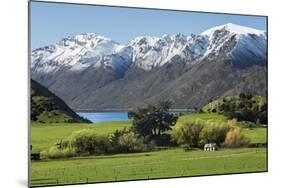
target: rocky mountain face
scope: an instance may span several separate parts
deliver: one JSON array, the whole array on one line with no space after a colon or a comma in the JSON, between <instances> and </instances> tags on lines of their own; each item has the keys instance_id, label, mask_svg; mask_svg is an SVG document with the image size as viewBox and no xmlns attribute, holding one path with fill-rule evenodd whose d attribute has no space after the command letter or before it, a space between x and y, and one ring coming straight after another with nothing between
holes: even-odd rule
<instances>
[{"instance_id":1,"label":"rocky mountain face","mask_svg":"<svg viewBox=\"0 0 281 188\"><path fill-rule=\"evenodd\" d=\"M56 44L32 50L31 74L32 78L47 87L66 102L72 108L76 110L119 108L130 108L156 102L161 99L168 99L174 101L174 108L187 108L200 107L212 100L225 96L238 94L242 92L249 92L256 95L267 95L267 39L266 32L233 24L227 24L212 28L200 34L187 36L180 34L159 37L143 36L135 38L125 45L117 43L112 40L92 33L82 34L72 37L65 38Z\"/></svg>"}]
</instances>

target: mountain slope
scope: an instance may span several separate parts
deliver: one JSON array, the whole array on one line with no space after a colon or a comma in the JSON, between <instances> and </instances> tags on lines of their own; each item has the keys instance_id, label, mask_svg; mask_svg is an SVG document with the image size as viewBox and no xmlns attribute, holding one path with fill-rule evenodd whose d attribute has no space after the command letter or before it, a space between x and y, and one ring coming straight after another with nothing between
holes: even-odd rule
<instances>
[{"instance_id":1,"label":"mountain slope","mask_svg":"<svg viewBox=\"0 0 281 188\"><path fill-rule=\"evenodd\" d=\"M131 108L147 103L152 103L163 98L172 100L175 104L174 108L200 107L213 99L229 95L236 95L243 92L251 92L256 95L267 95L267 39L266 32L233 24L228 24L212 28L200 34L187 36L181 34L158 37L144 36L135 38L125 45L119 44L109 39L93 34L85 34L67 38L54 45L48 47L37 49L32 52L32 78L51 89L55 93L75 109Z\"/></svg>"},{"instance_id":2,"label":"mountain slope","mask_svg":"<svg viewBox=\"0 0 281 188\"><path fill-rule=\"evenodd\" d=\"M89 123L91 122L79 116L66 105L62 100L52 93L46 88L42 86L38 83L35 81L31 80L31 122L50 123L68 122L77 123Z\"/></svg>"}]
</instances>

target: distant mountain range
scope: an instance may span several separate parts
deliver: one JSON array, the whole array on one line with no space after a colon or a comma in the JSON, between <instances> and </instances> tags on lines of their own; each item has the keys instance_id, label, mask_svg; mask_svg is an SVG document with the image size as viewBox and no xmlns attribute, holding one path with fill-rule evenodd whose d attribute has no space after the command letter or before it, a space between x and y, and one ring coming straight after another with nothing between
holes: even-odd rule
<instances>
[{"instance_id":1,"label":"distant mountain range","mask_svg":"<svg viewBox=\"0 0 281 188\"><path fill-rule=\"evenodd\" d=\"M225 96L238 94L242 92L257 95L267 95L267 32L230 23L225 25L214 27L200 34L187 36L180 34L158 37L146 36L137 37L125 45L93 33L87 33L65 38L53 45L33 50L31 59L31 77L48 88L61 98L72 108L76 110L118 108L132 108L149 103L153 103L161 99L168 99L174 102L174 108L187 108L200 107L212 100Z\"/></svg>"}]
</instances>

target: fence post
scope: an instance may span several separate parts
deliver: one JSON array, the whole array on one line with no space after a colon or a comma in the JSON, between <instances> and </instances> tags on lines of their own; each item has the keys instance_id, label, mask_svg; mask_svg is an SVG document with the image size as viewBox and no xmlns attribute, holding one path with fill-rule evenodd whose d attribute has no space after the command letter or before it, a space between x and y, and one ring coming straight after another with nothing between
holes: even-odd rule
<instances>
[{"instance_id":1,"label":"fence post","mask_svg":"<svg viewBox=\"0 0 281 188\"><path fill-rule=\"evenodd\" d=\"M56 184L58 185L59 183L58 177L57 180Z\"/></svg>"}]
</instances>

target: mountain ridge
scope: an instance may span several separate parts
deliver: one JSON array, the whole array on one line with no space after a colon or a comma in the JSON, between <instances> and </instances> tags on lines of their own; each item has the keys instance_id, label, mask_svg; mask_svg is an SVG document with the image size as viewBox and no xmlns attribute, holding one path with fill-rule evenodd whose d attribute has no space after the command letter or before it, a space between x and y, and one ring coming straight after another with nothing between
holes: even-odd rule
<instances>
[{"instance_id":1,"label":"mountain ridge","mask_svg":"<svg viewBox=\"0 0 281 188\"><path fill-rule=\"evenodd\" d=\"M158 37L141 36L133 39L125 45L117 43L110 39L93 34L84 34L62 40L71 42L61 43L32 51L31 77L46 86L63 99L74 109L91 108L129 108L138 106L144 103L152 103L160 99L166 98L171 100L175 103L175 107L200 107L212 99L229 94L235 95L244 92L251 91L255 94L266 95L267 91L266 85L267 69L267 39L266 32L233 24L226 24L208 30L197 35L186 36L182 34L170 35L165 35ZM212 89L207 93L203 90L212 85L219 90L218 83L223 83L222 92ZM57 47L63 44L63 50ZM252 79L251 74L255 75Z\"/></svg>"}]
</instances>

